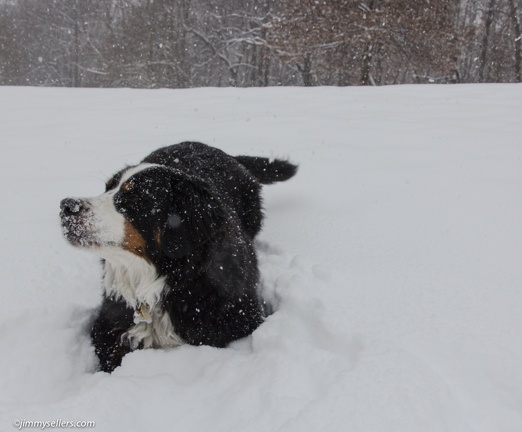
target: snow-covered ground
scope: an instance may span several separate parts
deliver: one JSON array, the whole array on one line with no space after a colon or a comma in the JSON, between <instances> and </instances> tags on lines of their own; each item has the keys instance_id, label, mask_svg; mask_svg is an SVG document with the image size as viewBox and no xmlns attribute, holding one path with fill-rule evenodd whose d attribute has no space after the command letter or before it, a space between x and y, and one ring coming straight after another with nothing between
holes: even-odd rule
<instances>
[{"instance_id":1,"label":"snow-covered ground","mask_svg":"<svg viewBox=\"0 0 522 432\"><path fill-rule=\"evenodd\" d=\"M202 89L171 91L0 88L0 168L2 212L0 218L0 431L14 430L14 421L95 421L97 431L247 431L338 432L522 431L522 85L470 85L466 86L413 86L378 88L330 88ZM113 374L94 373L95 357L85 332L92 312L100 300L100 269L96 257L73 249L62 240L58 220L58 201L67 196L90 196L103 192L104 180L126 163L136 163L155 148L189 139L205 142L233 154L287 156L301 167L296 178L264 189L267 218L258 245L265 294L278 308L252 336L226 349L184 346L170 351L149 350L131 353Z\"/></svg>"}]
</instances>

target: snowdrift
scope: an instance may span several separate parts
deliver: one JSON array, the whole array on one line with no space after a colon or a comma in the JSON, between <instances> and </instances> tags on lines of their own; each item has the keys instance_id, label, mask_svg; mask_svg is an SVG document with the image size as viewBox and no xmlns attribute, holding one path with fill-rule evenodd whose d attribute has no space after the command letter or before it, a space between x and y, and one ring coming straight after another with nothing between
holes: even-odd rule
<instances>
[{"instance_id":1,"label":"snowdrift","mask_svg":"<svg viewBox=\"0 0 522 432\"><path fill-rule=\"evenodd\" d=\"M0 430L12 430L28 421L95 421L97 431L175 430L180 431L403 431L522 431L522 423L522 193L522 85L471 85L467 86L413 86L378 88L331 88L201 89L172 91L0 88L0 168L2 194L0 291L2 295L0 323ZM136 163L155 148L185 140L198 140L235 154L288 157L301 166L297 176L289 182L263 188L267 219L257 244L265 295L277 306L274 314L250 337L224 349L185 346L169 351L151 350L132 352L112 375L94 372L96 359L85 330L100 299L100 269L96 257L70 248L61 237L58 218L59 200L67 196L91 196L102 192L104 179L127 163Z\"/></svg>"}]
</instances>

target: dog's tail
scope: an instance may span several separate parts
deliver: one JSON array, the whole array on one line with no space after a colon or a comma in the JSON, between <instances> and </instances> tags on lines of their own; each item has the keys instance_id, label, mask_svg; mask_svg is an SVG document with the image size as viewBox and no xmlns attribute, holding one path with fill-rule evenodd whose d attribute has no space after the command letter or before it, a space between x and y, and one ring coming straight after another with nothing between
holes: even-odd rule
<instances>
[{"instance_id":1,"label":"dog's tail","mask_svg":"<svg viewBox=\"0 0 522 432\"><path fill-rule=\"evenodd\" d=\"M237 156L234 158L249 171L263 184L271 184L277 182L285 181L293 177L297 173L298 166L291 163L285 160L277 159L271 159L262 157L244 156Z\"/></svg>"}]
</instances>

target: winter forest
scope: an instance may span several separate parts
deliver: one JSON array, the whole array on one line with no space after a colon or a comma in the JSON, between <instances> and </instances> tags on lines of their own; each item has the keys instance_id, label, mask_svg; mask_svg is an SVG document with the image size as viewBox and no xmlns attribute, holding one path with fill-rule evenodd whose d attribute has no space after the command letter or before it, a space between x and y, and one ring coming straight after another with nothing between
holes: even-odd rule
<instances>
[{"instance_id":1,"label":"winter forest","mask_svg":"<svg viewBox=\"0 0 522 432\"><path fill-rule=\"evenodd\" d=\"M91 87L183 88L207 86L255 86L378 85L411 83L522 82L522 0L162 0L0 0L0 85Z\"/></svg>"}]
</instances>

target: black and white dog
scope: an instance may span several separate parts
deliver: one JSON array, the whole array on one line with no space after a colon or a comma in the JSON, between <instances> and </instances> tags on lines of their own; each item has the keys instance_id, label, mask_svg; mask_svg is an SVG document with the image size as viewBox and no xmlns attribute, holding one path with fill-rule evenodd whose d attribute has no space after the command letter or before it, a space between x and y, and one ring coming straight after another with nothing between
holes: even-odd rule
<instances>
[{"instance_id":1,"label":"black and white dog","mask_svg":"<svg viewBox=\"0 0 522 432\"><path fill-rule=\"evenodd\" d=\"M71 245L96 252L104 261L104 298L92 328L91 335L101 370L110 372L120 365L124 354L139 348L165 348L188 344L221 347L250 334L260 325L264 316L263 303L257 290L259 274L253 240L262 225L261 185L287 180L296 173L297 166L282 160L243 156L233 157L215 148L197 142L187 142L159 149L148 156L140 164L122 169L107 182L105 194L92 198L67 198L61 201L61 222L64 235Z\"/></svg>"}]
</instances>

